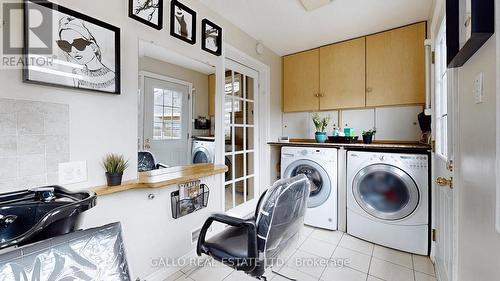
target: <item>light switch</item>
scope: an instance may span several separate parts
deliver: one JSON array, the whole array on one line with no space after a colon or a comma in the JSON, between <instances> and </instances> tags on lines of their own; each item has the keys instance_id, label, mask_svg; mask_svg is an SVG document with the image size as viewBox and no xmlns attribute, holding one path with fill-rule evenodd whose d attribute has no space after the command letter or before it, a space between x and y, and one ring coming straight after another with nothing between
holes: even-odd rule
<instances>
[{"instance_id":1,"label":"light switch","mask_svg":"<svg viewBox=\"0 0 500 281\"><path fill-rule=\"evenodd\" d=\"M481 71L475 78L473 83L473 87L474 99L476 104L481 104L483 101L483 74Z\"/></svg>"},{"instance_id":2,"label":"light switch","mask_svg":"<svg viewBox=\"0 0 500 281\"><path fill-rule=\"evenodd\" d=\"M59 184L63 185L68 184L78 183L87 181L87 168L86 161L76 161L78 162L73 162L59 163Z\"/></svg>"}]
</instances>

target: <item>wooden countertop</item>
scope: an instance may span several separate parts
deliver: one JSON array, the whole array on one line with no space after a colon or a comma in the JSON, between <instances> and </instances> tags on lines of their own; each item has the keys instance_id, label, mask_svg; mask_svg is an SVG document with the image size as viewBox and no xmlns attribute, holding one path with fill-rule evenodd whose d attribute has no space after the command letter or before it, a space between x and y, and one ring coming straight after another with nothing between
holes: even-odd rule
<instances>
[{"instance_id":1,"label":"wooden countertop","mask_svg":"<svg viewBox=\"0 0 500 281\"><path fill-rule=\"evenodd\" d=\"M418 150L429 151L431 148L431 146L418 143L408 142L383 142L370 144L358 143L349 144L343 143L317 143L312 140L292 140L288 143L280 142L268 142L269 145L276 146L289 146L312 147L328 147L352 149L372 149L395 150Z\"/></svg>"},{"instance_id":2,"label":"wooden countertop","mask_svg":"<svg viewBox=\"0 0 500 281\"><path fill-rule=\"evenodd\" d=\"M149 172L139 173L139 179L125 182L122 183L122 185L110 187L106 186L99 186L92 189L99 196L122 192L133 189L159 188L178 184L200 179L204 177L225 173L228 169L226 165L200 164L193 164L184 166L162 169L163 179L161 182L149 183L144 181L146 177L157 174L159 170Z\"/></svg>"}]
</instances>

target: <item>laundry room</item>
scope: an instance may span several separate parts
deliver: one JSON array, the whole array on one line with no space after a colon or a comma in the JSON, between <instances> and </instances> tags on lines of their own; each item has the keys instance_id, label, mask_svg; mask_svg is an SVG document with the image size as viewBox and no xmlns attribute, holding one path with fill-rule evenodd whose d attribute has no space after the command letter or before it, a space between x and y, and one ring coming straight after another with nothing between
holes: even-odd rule
<instances>
[{"instance_id":1,"label":"laundry room","mask_svg":"<svg viewBox=\"0 0 500 281\"><path fill-rule=\"evenodd\" d=\"M500 6L491 0L89 0L1 0L0 101L0 281L118 280L129 281L230 281L234 280L313 281L500 281L500 68Z\"/></svg>"}]
</instances>

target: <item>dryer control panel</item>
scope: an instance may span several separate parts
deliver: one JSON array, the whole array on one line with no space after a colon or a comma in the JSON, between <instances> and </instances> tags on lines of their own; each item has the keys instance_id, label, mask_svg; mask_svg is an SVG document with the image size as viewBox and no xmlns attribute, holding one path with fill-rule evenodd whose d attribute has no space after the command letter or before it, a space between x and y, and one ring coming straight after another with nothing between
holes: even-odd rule
<instances>
[{"instance_id":1,"label":"dryer control panel","mask_svg":"<svg viewBox=\"0 0 500 281\"><path fill-rule=\"evenodd\" d=\"M428 156L426 155L400 155L399 157L401 161L409 167L412 168L416 168L427 169L428 167Z\"/></svg>"}]
</instances>

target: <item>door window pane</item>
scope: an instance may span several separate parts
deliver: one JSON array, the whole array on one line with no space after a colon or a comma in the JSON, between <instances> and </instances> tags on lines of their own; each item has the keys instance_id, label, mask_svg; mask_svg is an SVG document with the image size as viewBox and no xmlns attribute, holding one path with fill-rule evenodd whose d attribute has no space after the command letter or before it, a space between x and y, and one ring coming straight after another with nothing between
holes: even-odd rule
<instances>
[{"instance_id":1,"label":"door window pane","mask_svg":"<svg viewBox=\"0 0 500 281\"><path fill-rule=\"evenodd\" d=\"M173 92L167 89L154 88L153 92L154 96L153 101L153 108L154 112L153 121L153 140L174 140L181 139L182 133L182 93L178 92Z\"/></svg>"},{"instance_id":2,"label":"door window pane","mask_svg":"<svg viewBox=\"0 0 500 281\"><path fill-rule=\"evenodd\" d=\"M226 155L227 159L231 159L232 174L228 174L226 178L226 188L232 188L232 201L226 203L227 208L233 202L235 207L247 201L255 198L255 188L254 184L255 178L255 154L247 150L254 150L254 128L255 124L254 107L254 103L247 100L247 98L253 99L254 95L253 83L253 79L248 77L243 74L228 70L226 73L225 97L226 149ZM249 81L252 85L246 85Z\"/></svg>"},{"instance_id":3,"label":"door window pane","mask_svg":"<svg viewBox=\"0 0 500 281\"><path fill-rule=\"evenodd\" d=\"M231 184L229 184L225 186L225 209L226 211L232 208L233 208L233 185Z\"/></svg>"},{"instance_id":4,"label":"door window pane","mask_svg":"<svg viewBox=\"0 0 500 281\"><path fill-rule=\"evenodd\" d=\"M436 153L441 156L447 159L448 155L448 88L446 56L446 32L444 23L442 28L438 34L436 42L437 42L436 51L436 67L435 100L436 118L435 116L436 126L435 125L436 132Z\"/></svg>"}]
</instances>

